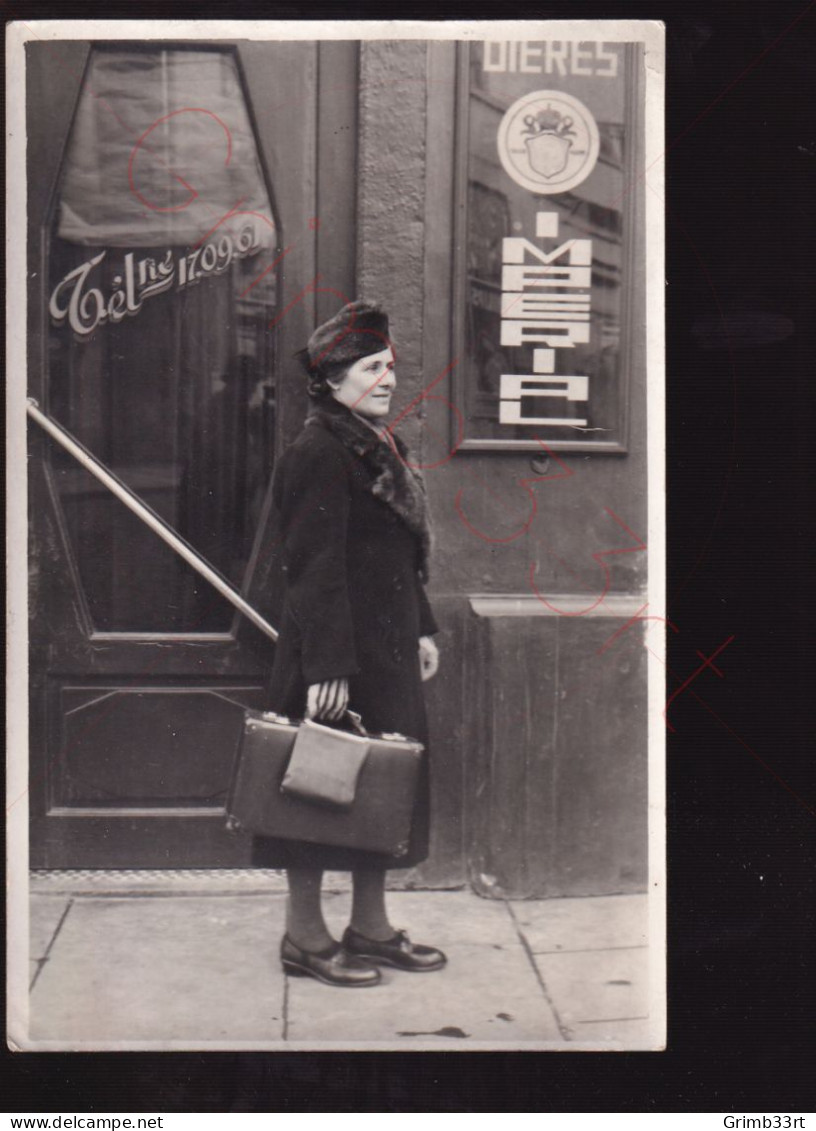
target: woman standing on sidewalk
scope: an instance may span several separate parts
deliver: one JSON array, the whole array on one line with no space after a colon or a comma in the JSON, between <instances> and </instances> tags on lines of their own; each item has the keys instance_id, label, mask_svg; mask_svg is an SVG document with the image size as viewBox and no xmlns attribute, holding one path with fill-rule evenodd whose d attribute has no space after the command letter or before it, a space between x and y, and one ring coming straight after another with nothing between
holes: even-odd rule
<instances>
[{"instance_id":1,"label":"woman standing on sidewalk","mask_svg":"<svg viewBox=\"0 0 816 1131\"><path fill-rule=\"evenodd\" d=\"M405 444L382 428L396 384L387 315L376 306L355 301L317 329L301 355L314 404L301 435L285 453L276 469L273 492L284 550L285 592L282 619L269 690L269 708L285 715L339 721L349 706L359 713L368 730L403 733L428 745L422 682L437 673L438 653L431 636L438 630L424 591L431 540L423 484L408 464ZM389 922L384 901L387 869L413 867L428 855L429 777L425 754L407 855L396 857L257 836L253 858L256 866L287 869L289 888L287 927L280 954L287 973L308 975L337 986L370 986L380 981L380 962L416 973L444 967L446 956L434 947L415 945ZM352 920L340 943L331 937L322 914L321 883L324 869L351 871L353 886Z\"/></svg>"}]
</instances>

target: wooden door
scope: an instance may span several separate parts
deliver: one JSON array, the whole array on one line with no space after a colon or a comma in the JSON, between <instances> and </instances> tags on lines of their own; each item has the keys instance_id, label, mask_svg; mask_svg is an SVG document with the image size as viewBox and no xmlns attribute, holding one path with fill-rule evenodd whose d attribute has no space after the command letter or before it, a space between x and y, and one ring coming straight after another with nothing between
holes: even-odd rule
<instances>
[{"instance_id":1,"label":"wooden door","mask_svg":"<svg viewBox=\"0 0 816 1131\"><path fill-rule=\"evenodd\" d=\"M344 223L319 237L322 193L315 175L319 138L353 136L355 54L348 44L269 43L238 46L156 43L101 45L66 43L29 45L29 393L201 552L237 588L249 592L266 565L254 557L275 454L301 424L306 400L291 359L326 306L314 277L347 294L353 285L353 174L350 160L333 172L329 212ZM248 862L248 841L224 830L224 803L244 705L260 705L273 648L114 498L32 425L29 442L31 601L31 860L34 867L226 867ZM318 75L334 78L328 98L319 97Z\"/></svg>"}]
</instances>

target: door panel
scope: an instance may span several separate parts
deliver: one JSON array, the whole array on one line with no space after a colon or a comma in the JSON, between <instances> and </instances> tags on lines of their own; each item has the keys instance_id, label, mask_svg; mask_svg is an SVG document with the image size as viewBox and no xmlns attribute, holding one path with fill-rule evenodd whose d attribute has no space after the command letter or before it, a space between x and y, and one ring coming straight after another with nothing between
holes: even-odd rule
<instances>
[{"instance_id":1,"label":"door panel","mask_svg":"<svg viewBox=\"0 0 816 1131\"><path fill-rule=\"evenodd\" d=\"M57 807L93 807L98 809L181 807L223 807L225 798L224 753L232 744L248 700L257 700L256 689L223 686L193 689L168 687L74 686L66 683L59 686L55 703L60 730L58 770L54 780L53 804Z\"/></svg>"},{"instance_id":2,"label":"door panel","mask_svg":"<svg viewBox=\"0 0 816 1131\"><path fill-rule=\"evenodd\" d=\"M34 45L29 107L31 170L46 170L50 197L33 183L29 199L32 320L29 391L241 590L250 591L274 451L300 426L306 406L302 382L291 382L291 356L314 325L316 257L317 48L312 43L264 44L263 65L254 44L212 49L169 44L66 50L74 64L52 75L48 55L62 45ZM224 830L223 807L244 706L260 706L273 646L239 623L238 615L97 482L34 429L31 434L31 859L34 867L214 867L246 864L249 841ZM353 194L351 167L345 182L333 179L334 195ZM341 71L356 64L342 47L334 54Z\"/></svg>"}]
</instances>

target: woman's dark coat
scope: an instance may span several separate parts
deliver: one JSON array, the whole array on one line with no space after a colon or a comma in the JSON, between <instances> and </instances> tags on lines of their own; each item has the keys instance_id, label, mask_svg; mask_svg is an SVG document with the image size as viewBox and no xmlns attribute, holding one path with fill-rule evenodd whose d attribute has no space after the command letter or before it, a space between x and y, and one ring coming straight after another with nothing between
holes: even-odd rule
<instances>
[{"instance_id":1,"label":"woman's dark coat","mask_svg":"<svg viewBox=\"0 0 816 1131\"><path fill-rule=\"evenodd\" d=\"M407 466L405 445L393 436L399 455L366 424L340 403L331 398L318 403L297 440L284 454L276 469L273 488L277 535L282 541L285 588L279 635L268 692L268 708L295 718L304 717L308 685L339 677L349 677L349 706L360 714L369 731L397 731L427 744L427 728L418 653L418 638L438 631L424 589L430 540L422 484ZM399 858L257 837L253 860L261 867L279 868L299 864L338 870L367 866L410 867L426 857L428 846L429 804L426 754L408 855Z\"/></svg>"}]
</instances>

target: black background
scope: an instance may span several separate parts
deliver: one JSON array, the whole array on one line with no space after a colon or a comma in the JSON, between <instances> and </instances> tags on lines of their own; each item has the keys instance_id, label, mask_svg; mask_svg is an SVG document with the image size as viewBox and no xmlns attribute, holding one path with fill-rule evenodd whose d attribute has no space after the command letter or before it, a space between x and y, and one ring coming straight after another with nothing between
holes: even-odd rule
<instances>
[{"instance_id":1,"label":"black background","mask_svg":"<svg viewBox=\"0 0 816 1131\"><path fill-rule=\"evenodd\" d=\"M297 5L141 4L10 3L2 4L7 19L106 17L123 18L653 18L667 25L666 171L669 533L670 692L679 687L721 644L716 673L707 667L671 704L667 754L669 866L669 1036L664 1053L355 1053L3 1054L1 1107L15 1112L361 1112L634 1111L801 1112L814 1110L816 979L814 874L816 825L810 680L813 472L812 422L816 288L816 2L783 0L662 3L459 4L313 5L304 13Z\"/></svg>"}]
</instances>

